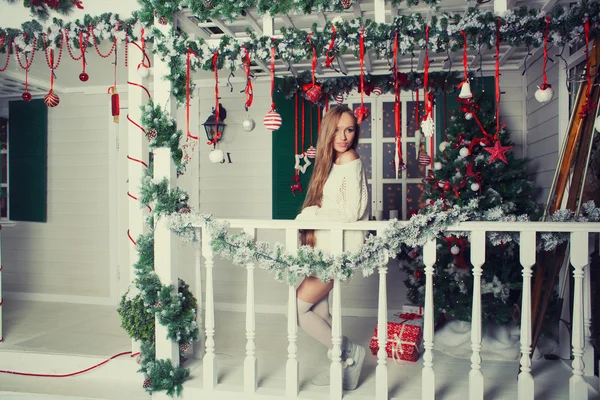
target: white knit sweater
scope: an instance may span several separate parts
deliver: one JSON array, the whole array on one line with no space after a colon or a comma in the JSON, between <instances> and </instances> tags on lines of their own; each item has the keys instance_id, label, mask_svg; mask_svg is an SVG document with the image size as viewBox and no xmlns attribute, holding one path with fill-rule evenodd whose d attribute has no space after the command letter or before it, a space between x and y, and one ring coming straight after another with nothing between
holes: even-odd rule
<instances>
[{"instance_id":1,"label":"white knit sweater","mask_svg":"<svg viewBox=\"0 0 600 400\"><path fill-rule=\"evenodd\" d=\"M369 196L367 186L367 178L360 159L356 159L343 165L333 164L326 182L324 186L321 207L315 206L305 207L295 220L305 220L340 222L353 222L369 219ZM354 251L364 242L365 231L344 231L344 250ZM318 231L316 233L316 247L326 250L329 250L329 231Z\"/></svg>"}]
</instances>

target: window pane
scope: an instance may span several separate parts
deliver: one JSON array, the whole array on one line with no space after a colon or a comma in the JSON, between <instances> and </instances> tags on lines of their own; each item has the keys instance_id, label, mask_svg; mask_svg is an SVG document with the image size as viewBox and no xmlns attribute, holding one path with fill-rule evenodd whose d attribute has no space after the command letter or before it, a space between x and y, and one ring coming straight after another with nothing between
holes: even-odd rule
<instances>
[{"instance_id":1,"label":"window pane","mask_svg":"<svg viewBox=\"0 0 600 400\"><path fill-rule=\"evenodd\" d=\"M398 210L400 219L402 214L402 184L383 184L383 219L389 219L389 210Z\"/></svg>"},{"instance_id":2,"label":"window pane","mask_svg":"<svg viewBox=\"0 0 600 400\"><path fill-rule=\"evenodd\" d=\"M415 131L420 125L420 121L422 121L424 114L424 102L420 101L419 104L419 123L417 126L416 117L416 101L409 101L405 104L407 104L407 136L410 137L415 137Z\"/></svg>"},{"instance_id":3,"label":"window pane","mask_svg":"<svg viewBox=\"0 0 600 400\"><path fill-rule=\"evenodd\" d=\"M360 125L360 138L371 138L372 136L372 132L371 134L372 128L371 117L367 117ZM353 111L357 109L361 104L359 103L355 103L351 105ZM365 107L371 112L372 111L371 104L369 103L365 103Z\"/></svg>"},{"instance_id":4,"label":"window pane","mask_svg":"<svg viewBox=\"0 0 600 400\"><path fill-rule=\"evenodd\" d=\"M359 143L357 147L357 152L359 155L363 164L363 167L366 171L367 179L372 179L372 145L369 143Z\"/></svg>"},{"instance_id":5,"label":"window pane","mask_svg":"<svg viewBox=\"0 0 600 400\"><path fill-rule=\"evenodd\" d=\"M0 161L1 177L1 183L5 184L9 183L7 181L7 156L5 155L0 155L1 163Z\"/></svg>"},{"instance_id":6,"label":"window pane","mask_svg":"<svg viewBox=\"0 0 600 400\"><path fill-rule=\"evenodd\" d=\"M414 213L418 212L419 209L424 208L425 204L425 199L423 199L424 185L422 184L407 184L407 196L406 200L407 206L407 217L409 218Z\"/></svg>"},{"instance_id":7,"label":"window pane","mask_svg":"<svg viewBox=\"0 0 600 400\"><path fill-rule=\"evenodd\" d=\"M395 137L396 132L395 131L395 123L394 102L383 102L383 137ZM400 119L400 126L402 126L402 120ZM400 112L400 117L401 119L401 110Z\"/></svg>"},{"instance_id":8,"label":"window pane","mask_svg":"<svg viewBox=\"0 0 600 400\"><path fill-rule=\"evenodd\" d=\"M0 188L0 218L6 218L8 217L7 212L7 205L8 201L5 188Z\"/></svg>"},{"instance_id":9,"label":"window pane","mask_svg":"<svg viewBox=\"0 0 600 400\"><path fill-rule=\"evenodd\" d=\"M420 166L417 157L415 143L413 142L409 142L406 147L407 149L406 153L404 156L404 160L407 167L407 178L425 178L426 174L426 166Z\"/></svg>"}]
</instances>

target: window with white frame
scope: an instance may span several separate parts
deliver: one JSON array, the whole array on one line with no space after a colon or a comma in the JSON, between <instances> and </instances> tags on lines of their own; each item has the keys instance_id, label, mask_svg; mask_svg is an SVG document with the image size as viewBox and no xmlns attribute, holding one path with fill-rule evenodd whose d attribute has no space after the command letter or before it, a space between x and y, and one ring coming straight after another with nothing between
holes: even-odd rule
<instances>
[{"instance_id":1,"label":"window with white frame","mask_svg":"<svg viewBox=\"0 0 600 400\"><path fill-rule=\"evenodd\" d=\"M367 173L371 202L372 216L377 216L377 211L381 211L382 219L388 219L392 210L397 210L399 219L405 220L424 206L422 196L424 188L423 182L426 172L426 167L419 164L418 155L424 145L417 143L418 139L415 133L417 126L417 119L416 100L412 92L402 92L401 101L401 114L402 140L401 145L403 158L406 168L396 178L394 158L395 152L394 96L390 95L373 96L365 98L365 105L371 112L371 117L362 122L359 144L357 149ZM348 105L354 110L360 105L360 99L352 95L347 101ZM419 100L419 116L423 117L424 107L423 102ZM431 151L427 148L427 153L431 155Z\"/></svg>"},{"instance_id":2,"label":"window with white frame","mask_svg":"<svg viewBox=\"0 0 600 400\"><path fill-rule=\"evenodd\" d=\"M9 220L8 209L8 189L9 191L8 182L8 156L8 119L0 116L0 167L1 181L0 192L0 220Z\"/></svg>"}]
</instances>

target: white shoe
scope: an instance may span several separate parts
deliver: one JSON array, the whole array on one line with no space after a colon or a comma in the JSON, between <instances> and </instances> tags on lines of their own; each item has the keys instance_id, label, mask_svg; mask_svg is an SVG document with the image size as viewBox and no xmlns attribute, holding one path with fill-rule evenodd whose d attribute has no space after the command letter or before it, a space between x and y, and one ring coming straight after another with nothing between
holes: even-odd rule
<instances>
[{"instance_id":1,"label":"white shoe","mask_svg":"<svg viewBox=\"0 0 600 400\"><path fill-rule=\"evenodd\" d=\"M348 341L348 348L346 352L345 362L346 366L343 371L343 390L354 390L358 386L358 382L363 363L366 355L366 352L364 347L357 345Z\"/></svg>"}]
</instances>

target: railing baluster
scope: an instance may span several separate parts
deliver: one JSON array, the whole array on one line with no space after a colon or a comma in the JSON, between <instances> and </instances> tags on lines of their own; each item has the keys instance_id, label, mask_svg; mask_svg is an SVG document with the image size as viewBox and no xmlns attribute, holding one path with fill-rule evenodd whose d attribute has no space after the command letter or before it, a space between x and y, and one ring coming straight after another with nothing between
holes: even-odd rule
<instances>
[{"instance_id":1,"label":"railing baluster","mask_svg":"<svg viewBox=\"0 0 600 400\"><path fill-rule=\"evenodd\" d=\"M484 384L483 376L481 370L481 358L480 354L481 350L482 333L481 312L481 284L482 266L485 260L486 231L473 231L471 234L471 262L473 265L473 293L472 314L471 335L472 349L473 353L471 357L471 370L469 376L469 400L483 400Z\"/></svg>"},{"instance_id":2,"label":"railing baluster","mask_svg":"<svg viewBox=\"0 0 600 400\"><path fill-rule=\"evenodd\" d=\"M206 290L205 313L205 328L206 332L205 353L203 360L203 387L209 389L214 389L217 384L217 362L215 352L215 348L214 335L215 331L214 312L213 266L214 268L213 251L210 245L210 236L207 229L202 228L202 253L205 258L206 276Z\"/></svg>"},{"instance_id":3,"label":"railing baluster","mask_svg":"<svg viewBox=\"0 0 600 400\"><path fill-rule=\"evenodd\" d=\"M594 246L589 246L588 251L588 261L584 268L583 293L584 325L584 336L585 340L583 361L584 363L584 375L592 377L594 376L594 349L591 343L591 325L592 321L591 312L591 290L590 267L589 260L594 250ZM597 234L593 234L595 238Z\"/></svg>"},{"instance_id":4,"label":"railing baluster","mask_svg":"<svg viewBox=\"0 0 600 400\"><path fill-rule=\"evenodd\" d=\"M422 372L422 399L427 400L435 400L435 373L433 367L433 326L434 320L433 287L433 280L434 266L436 259L436 239L428 241L423 247L423 259L425 266L426 285L425 292L424 329L424 342L425 352L423 356L424 362Z\"/></svg>"},{"instance_id":5,"label":"railing baluster","mask_svg":"<svg viewBox=\"0 0 600 400\"><path fill-rule=\"evenodd\" d=\"M202 277L201 262L202 252L201 245L196 245L195 250L195 290L197 302L196 317L196 322L199 330L202 331L202 309L203 301L202 296L203 292L202 287ZM198 359L202 359L202 350L203 342L200 336L200 339L193 343L193 358Z\"/></svg>"},{"instance_id":6,"label":"railing baluster","mask_svg":"<svg viewBox=\"0 0 600 400\"><path fill-rule=\"evenodd\" d=\"M255 294L254 277L255 263L251 262L246 264L247 274L247 285L246 308L246 337L247 341L246 348L246 357L244 363L244 390L248 393L252 393L256 391L257 387L257 360L255 354L256 345L254 340L256 335L255 328ZM256 239L256 229L252 228L246 228L243 230L253 238L251 239Z\"/></svg>"},{"instance_id":7,"label":"railing baluster","mask_svg":"<svg viewBox=\"0 0 600 400\"><path fill-rule=\"evenodd\" d=\"M588 232L572 232L570 244L570 261L574 268L573 274L574 278L573 309L572 331L573 363L572 361L573 374L569 382L569 390L570 400L584 400L588 399L588 395L587 384L584 378L584 364L583 360L584 350L583 303L583 290L584 268L588 261Z\"/></svg>"},{"instance_id":8,"label":"railing baluster","mask_svg":"<svg viewBox=\"0 0 600 400\"><path fill-rule=\"evenodd\" d=\"M387 269L388 258L386 254L384 262L378 269L379 275L379 288L378 311L378 346L376 374L376 400L388 400L388 380L387 357L386 349L387 341L387 327L388 323L387 318ZM383 234L383 230L379 230L378 235Z\"/></svg>"},{"instance_id":9,"label":"railing baluster","mask_svg":"<svg viewBox=\"0 0 600 400\"><path fill-rule=\"evenodd\" d=\"M342 331L341 304L341 289L339 279L334 279L333 289L332 322L332 359L330 369L330 400L336 400L341 399L343 394L343 373L341 357ZM335 255L343 253L343 230L332 230L330 239L331 241L331 253Z\"/></svg>"},{"instance_id":10,"label":"railing baluster","mask_svg":"<svg viewBox=\"0 0 600 400\"><path fill-rule=\"evenodd\" d=\"M520 232L520 261L523 268L522 272L523 280L521 314L521 328L520 332L521 350L521 360L520 358L521 371L518 377L518 400L534 400L534 381L531 372L531 333L532 329L531 324L531 287L532 267L535 263L536 257L536 231Z\"/></svg>"},{"instance_id":11,"label":"railing baluster","mask_svg":"<svg viewBox=\"0 0 600 400\"><path fill-rule=\"evenodd\" d=\"M299 390L299 364L297 358L298 347L297 346L297 325L296 290L294 285L289 285L288 292L288 318L287 322L288 342L288 359L286 363L286 395L289 397L297 397ZM298 229L286 229L286 251L292 254L296 253L299 246L298 233Z\"/></svg>"}]
</instances>

